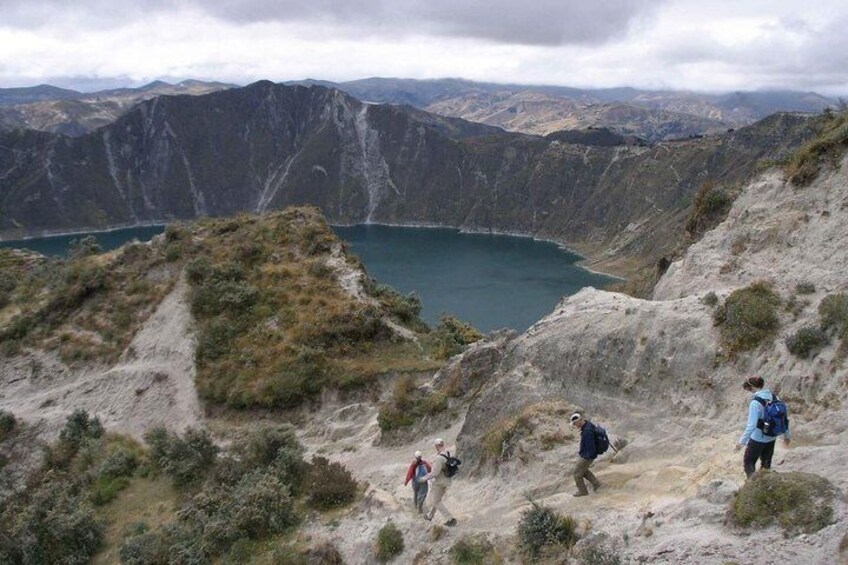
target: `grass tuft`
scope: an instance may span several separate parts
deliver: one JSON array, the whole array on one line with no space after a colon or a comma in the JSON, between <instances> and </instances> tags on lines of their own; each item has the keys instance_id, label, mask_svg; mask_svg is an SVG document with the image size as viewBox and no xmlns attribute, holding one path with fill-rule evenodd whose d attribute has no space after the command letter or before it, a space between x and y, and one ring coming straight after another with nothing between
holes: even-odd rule
<instances>
[{"instance_id":1,"label":"grass tuft","mask_svg":"<svg viewBox=\"0 0 848 565\"><path fill-rule=\"evenodd\" d=\"M837 489L827 480L815 474L798 472L780 473L769 471L759 471L753 475L740 490L735 499L730 504L728 517L734 525L741 527L756 527L760 528L772 525L781 526L787 535L799 533L813 533L832 523L834 518L834 511L831 503L833 498L838 495Z\"/></svg>"},{"instance_id":2,"label":"grass tuft","mask_svg":"<svg viewBox=\"0 0 848 565\"><path fill-rule=\"evenodd\" d=\"M759 281L730 294L714 314L714 322L719 328L724 345L731 354L754 349L775 335L779 327L778 308L782 302L769 283Z\"/></svg>"},{"instance_id":3,"label":"grass tuft","mask_svg":"<svg viewBox=\"0 0 848 565\"><path fill-rule=\"evenodd\" d=\"M848 109L837 113L826 109L820 120L820 130L817 136L805 144L789 158L784 170L787 179L797 187L807 186L816 178L823 166L837 167L848 146Z\"/></svg>"}]
</instances>

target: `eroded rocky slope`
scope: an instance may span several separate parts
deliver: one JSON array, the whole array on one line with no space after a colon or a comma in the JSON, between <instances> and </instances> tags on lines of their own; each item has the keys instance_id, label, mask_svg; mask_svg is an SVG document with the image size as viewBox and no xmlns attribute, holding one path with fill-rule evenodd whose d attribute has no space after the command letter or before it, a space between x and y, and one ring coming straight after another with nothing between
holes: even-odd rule
<instances>
[{"instance_id":1,"label":"eroded rocky slope","mask_svg":"<svg viewBox=\"0 0 848 565\"><path fill-rule=\"evenodd\" d=\"M579 144L504 132L492 127L429 114L409 107L365 104L337 90L260 82L245 88L192 97L162 97L143 103L113 124L76 139L23 129L3 134L0 146L0 231L5 237L49 231L126 225L266 210L307 203L318 205L332 223L375 222L446 225L465 229L516 232L570 242L604 260L601 267L622 267L628 258L652 261L673 247L694 194L707 178L720 185L733 185L751 176L761 161L780 158L812 134L810 119L781 113L747 128L717 136L652 146Z\"/></svg>"}]
</instances>

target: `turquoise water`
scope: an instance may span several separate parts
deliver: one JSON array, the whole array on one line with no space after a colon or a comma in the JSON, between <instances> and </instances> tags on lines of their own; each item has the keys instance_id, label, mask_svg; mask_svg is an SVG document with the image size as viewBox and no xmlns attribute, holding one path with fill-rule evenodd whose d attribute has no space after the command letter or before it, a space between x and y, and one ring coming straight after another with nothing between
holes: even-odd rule
<instances>
[{"instance_id":1,"label":"turquoise water","mask_svg":"<svg viewBox=\"0 0 848 565\"><path fill-rule=\"evenodd\" d=\"M562 296L572 294L587 286L603 287L613 279L587 271L575 265L579 258L554 244L521 237L481 234L464 234L452 229L411 228L374 225L333 228L339 236L350 244L351 250L361 258L370 275L404 293L415 291L423 301L422 317L430 324L435 324L442 313L451 313L485 331L507 327L523 331L540 318L551 312ZM113 249L133 240L147 241L164 230L162 225L87 234L49 237L18 241L0 242L0 247L25 247L49 256L66 256L72 239L94 234L104 251Z\"/></svg>"},{"instance_id":2,"label":"turquoise water","mask_svg":"<svg viewBox=\"0 0 848 565\"><path fill-rule=\"evenodd\" d=\"M90 235L94 236L104 251L115 249L135 239L142 241L148 241L154 236L164 231L164 226L146 226L141 227L121 229L105 232L87 233L53 236L25 240L0 242L0 247L26 248L48 256L67 256L71 241Z\"/></svg>"},{"instance_id":3,"label":"turquoise water","mask_svg":"<svg viewBox=\"0 0 848 565\"><path fill-rule=\"evenodd\" d=\"M339 236L350 244L351 250L361 258L370 275L404 293L415 291L423 300L422 317L429 323L435 323L442 312L451 313L485 331L507 327L522 331L552 311L562 296L574 294L585 286L603 287L613 280L606 276L595 274L575 265L580 257L563 250L554 244L521 237L483 234L464 234L452 229L410 228L373 225L333 228Z\"/></svg>"}]
</instances>

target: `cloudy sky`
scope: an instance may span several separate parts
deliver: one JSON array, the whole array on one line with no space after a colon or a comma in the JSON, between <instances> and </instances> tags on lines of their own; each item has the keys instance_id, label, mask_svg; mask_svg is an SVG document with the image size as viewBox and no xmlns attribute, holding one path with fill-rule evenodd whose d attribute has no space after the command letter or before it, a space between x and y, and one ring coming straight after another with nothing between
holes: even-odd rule
<instances>
[{"instance_id":1,"label":"cloudy sky","mask_svg":"<svg viewBox=\"0 0 848 565\"><path fill-rule=\"evenodd\" d=\"M48 82L82 89L188 78L213 79L244 84L261 78L277 81L305 78L345 80L375 76L423 78L457 77L498 82L541 83L588 87L629 86L713 91L790 88L848 95L848 2L842 0L340 0L0 0L0 88Z\"/></svg>"}]
</instances>

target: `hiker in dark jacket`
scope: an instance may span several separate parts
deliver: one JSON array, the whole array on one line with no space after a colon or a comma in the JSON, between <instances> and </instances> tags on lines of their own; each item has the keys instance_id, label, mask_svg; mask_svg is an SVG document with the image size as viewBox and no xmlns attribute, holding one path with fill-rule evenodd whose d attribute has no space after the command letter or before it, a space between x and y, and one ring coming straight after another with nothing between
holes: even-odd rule
<instances>
[{"instance_id":1,"label":"hiker in dark jacket","mask_svg":"<svg viewBox=\"0 0 848 565\"><path fill-rule=\"evenodd\" d=\"M770 469L777 437L764 434L761 425L763 419L766 403L773 401L776 397L771 391L765 388L765 383L763 377L753 376L747 378L742 388L753 394L749 407L745 430L736 445L737 450L745 448L743 459L744 471L749 479L754 472L758 459L763 469ZM790 433L788 426L783 434L784 444L788 446L790 442Z\"/></svg>"},{"instance_id":2,"label":"hiker in dark jacket","mask_svg":"<svg viewBox=\"0 0 848 565\"><path fill-rule=\"evenodd\" d=\"M429 490L428 482L421 480L424 476L432 470L431 465L427 461L423 459L420 451L416 451L408 469L404 485L412 483L413 492L414 496L413 500L416 508L419 513L423 513L423 506Z\"/></svg>"},{"instance_id":3,"label":"hiker in dark jacket","mask_svg":"<svg viewBox=\"0 0 848 565\"><path fill-rule=\"evenodd\" d=\"M580 444L578 461L574 468L573 474L577 488L577 491L572 495L576 497L587 496L589 493L584 480L588 480L596 492L602 485L589 469L598 455L596 444L595 427L591 422L583 418L580 413L574 413L570 419L572 426L580 430L581 439Z\"/></svg>"}]
</instances>

